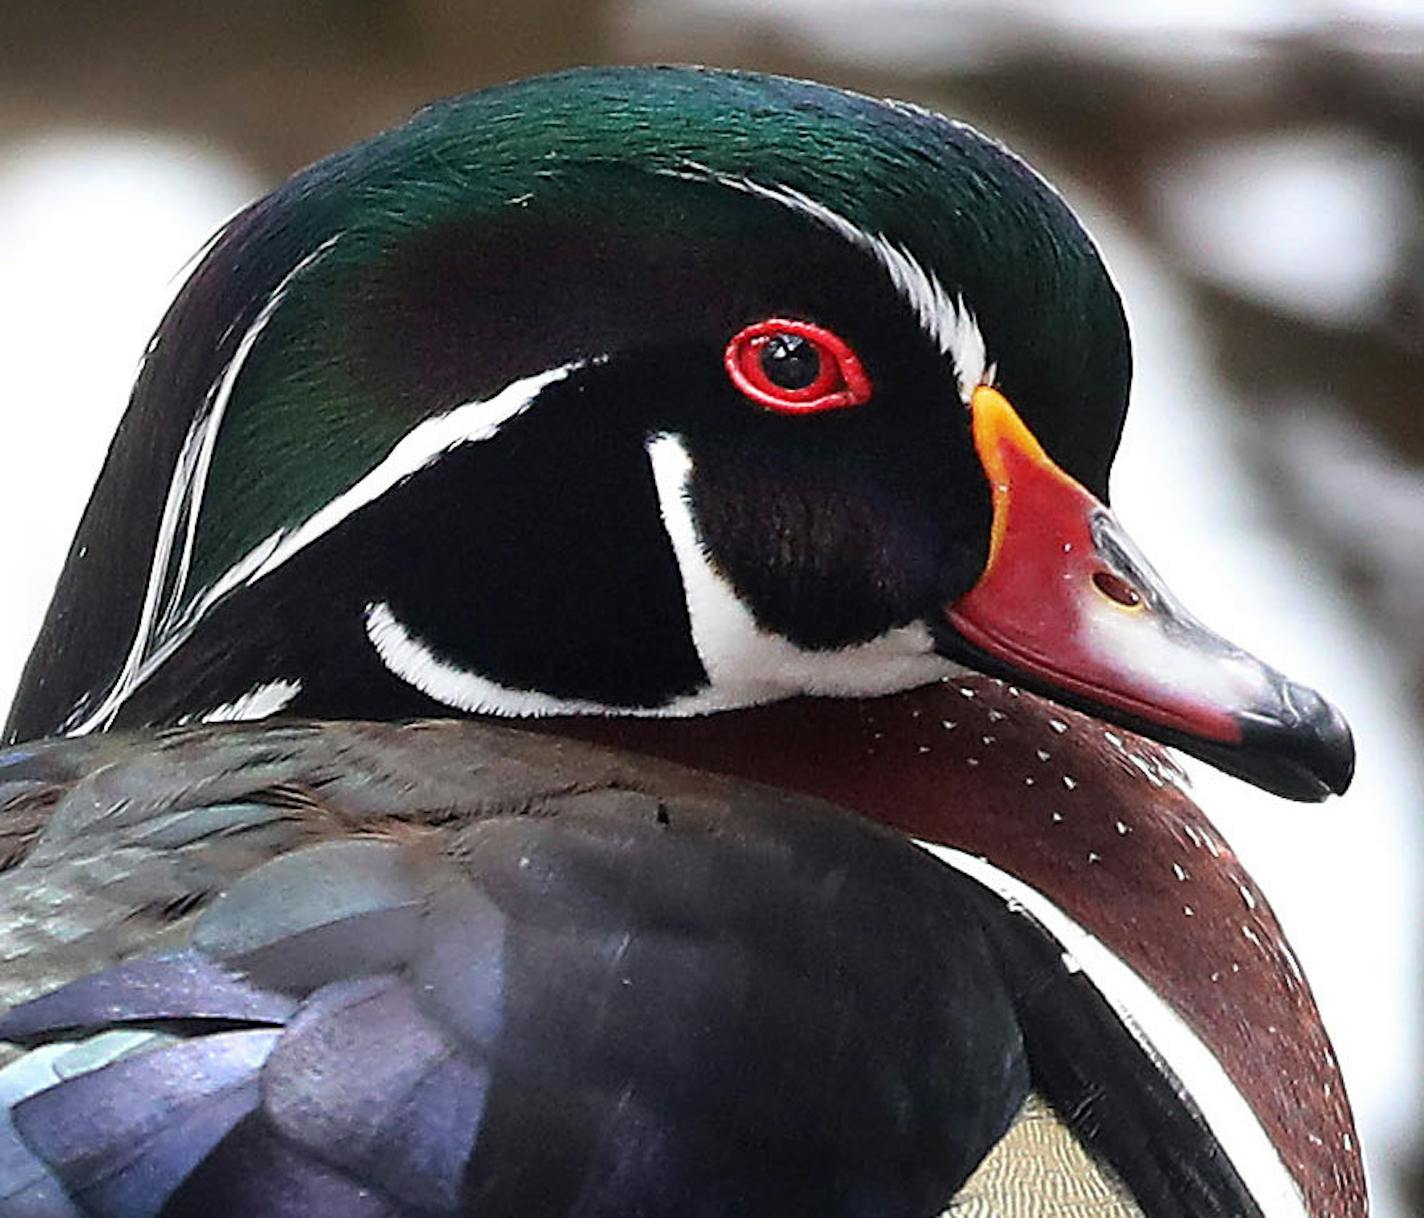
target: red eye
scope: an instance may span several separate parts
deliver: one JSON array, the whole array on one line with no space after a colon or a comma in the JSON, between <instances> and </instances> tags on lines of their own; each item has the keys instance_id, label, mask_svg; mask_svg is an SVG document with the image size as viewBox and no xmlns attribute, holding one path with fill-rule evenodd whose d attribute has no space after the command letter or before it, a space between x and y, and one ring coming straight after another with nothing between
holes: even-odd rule
<instances>
[{"instance_id":1,"label":"red eye","mask_svg":"<svg viewBox=\"0 0 1424 1218\"><path fill-rule=\"evenodd\" d=\"M744 328L728 342L723 360L731 380L744 395L763 406L782 413L802 414L864 404L871 397L871 383L854 351L834 333L807 322L772 318Z\"/></svg>"}]
</instances>

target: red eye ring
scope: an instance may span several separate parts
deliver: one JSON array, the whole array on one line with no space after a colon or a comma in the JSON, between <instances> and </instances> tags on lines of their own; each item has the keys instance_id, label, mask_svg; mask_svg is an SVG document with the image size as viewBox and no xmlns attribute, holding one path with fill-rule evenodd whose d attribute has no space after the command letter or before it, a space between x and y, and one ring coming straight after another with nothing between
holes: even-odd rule
<instances>
[{"instance_id":1,"label":"red eye ring","mask_svg":"<svg viewBox=\"0 0 1424 1218\"><path fill-rule=\"evenodd\" d=\"M731 338L724 351L724 365L734 385L753 402L784 414L806 414L865 404L871 396L871 383L852 347L834 333L808 322L772 317L744 328ZM813 377L804 385L786 388L769 377L764 357L772 343L796 340L810 349L820 361Z\"/></svg>"}]
</instances>

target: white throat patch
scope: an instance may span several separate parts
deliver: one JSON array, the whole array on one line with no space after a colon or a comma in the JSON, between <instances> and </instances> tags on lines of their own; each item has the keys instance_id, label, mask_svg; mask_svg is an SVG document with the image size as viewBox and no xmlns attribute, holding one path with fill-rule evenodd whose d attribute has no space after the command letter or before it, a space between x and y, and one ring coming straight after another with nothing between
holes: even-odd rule
<instances>
[{"instance_id":1,"label":"white throat patch","mask_svg":"<svg viewBox=\"0 0 1424 1218\"><path fill-rule=\"evenodd\" d=\"M685 717L762 704L798 695L875 696L924 684L961 670L935 653L927 627L920 624L896 629L869 643L828 651L808 651L758 626L751 613L705 553L686 494L693 463L680 437L660 433L646 443L663 522L678 565L695 648L709 679L706 687L655 706L621 707L504 686L439 655L382 601L366 607L366 634L388 671L441 703L471 713L519 716L603 714L642 717Z\"/></svg>"},{"instance_id":2,"label":"white throat patch","mask_svg":"<svg viewBox=\"0 0 1424 1218\"><path fill-rule=\"evenodd\" d=\"M664 526L678 563L694 644L711 683L705 694L696 696L700 705L680 713L754 705L802 694L833 696L875 696L918 686L959 670L935 653L928 629L922 623L895 629L870 642L833 650L806 650L758 625L751 612L709 557L693 516L687 489L694 464L680 436L665 433L653 436L647 445Z\"/></svg>"}]
</instances>

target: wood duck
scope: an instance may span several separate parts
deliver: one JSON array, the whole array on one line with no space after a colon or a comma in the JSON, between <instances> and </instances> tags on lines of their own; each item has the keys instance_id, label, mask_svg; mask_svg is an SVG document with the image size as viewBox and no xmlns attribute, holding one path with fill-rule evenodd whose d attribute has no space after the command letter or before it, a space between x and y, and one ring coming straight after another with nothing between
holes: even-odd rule
<instances>
[{"instance_id":1,"label":"wood duck","mask_svg":"<svg viewBox=\"0 0 1424 1218\"><path fill-rule=\"evenodd\" d=\"M1265 900L1187 793L1166 742L1288 798L1318 800L1349 785L1354 748L1338 711L1199 625L1167 591L1105 504L1131 373L1124 312L1094 245L1053 189L1004 147L938 114L803 82L687 67L578 70L458 97L304 171L238 215L214 239L153 339L9 717L0 788L0 1218L525 1215L1114 1216L1363 1216L1366 1200L1348 1104L1307 984Z\"/></svg>"}]
</instances>

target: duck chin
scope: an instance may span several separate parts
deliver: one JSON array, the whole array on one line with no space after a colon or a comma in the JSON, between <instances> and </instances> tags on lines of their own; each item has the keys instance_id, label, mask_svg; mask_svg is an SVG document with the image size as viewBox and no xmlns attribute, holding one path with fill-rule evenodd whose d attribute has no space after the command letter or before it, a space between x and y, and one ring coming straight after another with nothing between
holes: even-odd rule
<instances>
[{"instance_id":1,"label":"duck chin","mask_svg":"<svg viewBox=\"0 0 1424 1218\"><path fill-rule=\"evenodd\" d=\"M809 651L756 627L746 609L732 599L716 633L717 648L708 644L706 633L697 639L708 677L705 686L653 705L623 705L510 686L493 680L438 654L384 602L372 603L366 610L364 630L382 665L392 675L444 706L469 714L516 717L582 716L679 719L759 706L802 695L842 698L873 697L919 686L966 671L936 653L928 628L920 623L892 631L866 644L828 651Z\"/></svg>"}]
</instances>

